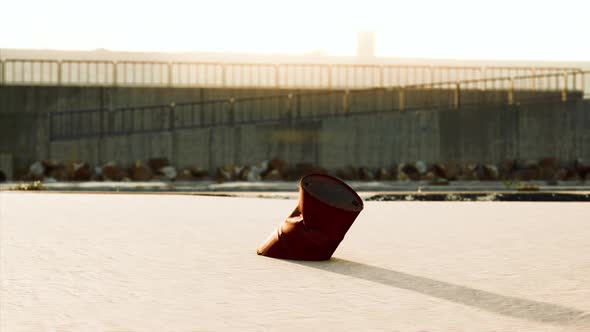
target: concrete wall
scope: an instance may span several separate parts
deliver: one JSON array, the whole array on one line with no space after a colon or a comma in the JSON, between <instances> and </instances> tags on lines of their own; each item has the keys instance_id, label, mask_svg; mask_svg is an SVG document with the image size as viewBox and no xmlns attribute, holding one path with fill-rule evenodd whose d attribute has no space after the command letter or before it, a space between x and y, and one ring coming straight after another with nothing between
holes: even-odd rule
<instances>
[{"instance_id":1,"label":"concrete wall","mask_svg":"<svg viewBox=\"0 0 590 332\"><path fill-rule=\"evenodd\" d=\"M14 176L14 169L13 171L14 165L12 155L8 154L0 154L0 171L2 171L7 180L12 180Z\"/></svg>"},{"instance_id":2,"label":"concrete wall","mask_svg":"<svg viewBox=\"0 0 590 332\"><path fill-rule=\"evenodd\" d=\"M565 160L580 158L590 159L590 102L576 101L567 103L548 103L526 106L465 108L458 111L415 111L366 114L315 120L287 122L179 130L174 133L144 134L105 138L102 147L105 160L115 160L127 164L153 156L166 156L180 166L195 164L210 170L235 163L251 164L277 156L293 164L307 162L331 169L348 165L374 167L389 166L402 161L423 160L428 162L441 161L476 162L499 162L507 158L528 159L555 157ZM51 144L51 157L63 160L81 159L97 163L98 138L71 142L57 142Z\"/></svg>"},{"instance_id":3,"label":"concrete wall","mask_svg":"<svg viewBox=\"0 0 590 332\"><path fill-rule=\"evenodd\" d=\"M382 90L356 94L349 97L349 115L345 114L343 93L294 97L290 115L284 99L272 100L265 104L246 102L235 105L234 112L237 125L231 125L229 113L224 109L198 107L188 112L178 112L175 123L178 128L188 119L196 118L203 127L155 133L97 137L49 143L47 112L60 109L108 107L127 105L166 103L172 101L230 98L228 96L276 95L276 90L182 89L43 87L6 87L0 87L0 152L13 155L15 175L22 174L34 160L49 158L64 160L85 160L95 164L115 159L125 164L155 156L166 156L180 166L194 164L210 169L235 163L250 164L277 156L291 163L308 162L328 168L350 165L376 167L410 160L496 162L509 158L529 159L550 156L562 159L590 158L590 105L579 98L572 98L570 102L548 101L541 103L524 103L510 107L497 105L507 103L507 91L465 91L461 92L462 110L445 110L453 101L453 90L423 91L406 91L406 108L418 108L403 112L391 111L399 106L399 92ZM560 99L555 93L539 94L521 92L516 95L518 101L533 96ZM161 120L147 119L140 114L126 121L144 123ZM441 105L441 110L419 109L425 103ZM89 121L87 130L101 126L97 121ZM270 123L254 123L269 117L277 120ZM467 106L472 103L481 103L477 106Z\"/></svg>"},{"instance_id":4,"label":"concrete wall","mask_svg":"<svg viewBox=\"0 0 590 332\"><path fill-rule=\"evenodd\" d=\"M193 101L229 98L233 96L237 98L244 97L276 95L279 91L271 89L266 90L260 89L229 89L177 88L121 88L60 86L62 87L48 86L0 86L0 113L21 112L43 112L59 110L88 109L104 107L109 108L144 105L165 104L172 102ZM281 91L282 95L289 92Z\"/></svg>"}]
</instances>

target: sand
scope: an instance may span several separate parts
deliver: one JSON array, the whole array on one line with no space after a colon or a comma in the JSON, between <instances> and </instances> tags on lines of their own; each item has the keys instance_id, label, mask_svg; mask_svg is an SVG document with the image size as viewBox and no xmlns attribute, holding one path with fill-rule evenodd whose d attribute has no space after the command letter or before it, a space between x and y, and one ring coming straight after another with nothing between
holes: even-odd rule
<instances>
[{"instance_id":1,"label":"sand","mask_svg":"<svg viewBox=\"0 0 590 332\"><path fill-rule=\"evenodd\" d=\"M291 262L256 256L255 248L292 210L297 201L249 198L230 198L171 195L18 193L0 192L0 331L344 331L590 331L590 203L406 202L368 202L331 261L315 263Z\"/></svg>"}]
</instances>

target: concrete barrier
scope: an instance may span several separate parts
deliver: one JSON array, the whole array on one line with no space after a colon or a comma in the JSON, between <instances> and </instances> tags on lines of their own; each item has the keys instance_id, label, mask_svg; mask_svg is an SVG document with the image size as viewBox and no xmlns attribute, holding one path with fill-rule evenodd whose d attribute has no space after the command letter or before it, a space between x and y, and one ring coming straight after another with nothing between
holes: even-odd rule
<instances>
[{"instance_id":1,"label":"concrete barrier","mask_svg":"<svg viewBox=\"0 0 590 332\"><path fill-rule=\"evenodd\" d=\"M542 94L548 101L508 105L506 91L467 90L461 93L462 108L455 111L451 90L404 91L405 111L399 111L400 95L398 91L379 90L351 95L347 106L342 92L326 93L322 95L295 95L289 103L287 96L266 102L235 103L233 113L226 107L201 106L177 112L173 129L154 133L110 135L50 142L47 111L52 109L106 107L113 105L164 103L193 99L219 99L253 95L267 96L277 94L277 90L126 88L24 87L0 87L0 152L13 155L15 175L22 174L33 161L41 159L84 160L96 165L113 159L126 164L156 156L166 157L179 166L196 164L211 170L234 163L251 164L276 156L292 164L309 163L330 169L348 165L374 167L388 166L401 161L422 160L429 162L445 161L497 163L505 159L535 159L549 156L564 160L590 157L590 103L575 96L563 103L555 93ZM170 127L169 116L143 116L135 113L130 124ZM118 128L126 124L120 117L112 116L104 118L102 124ZM411 109L426 100L442 106L440 110ZM82 130L98 130L101 122L93 118ZM516 101L539 95L520 90L515 96ZM200 128L181 128L188 117ZM66 126L77 128L78 124L73 121ZM475 106L468 106L473 102L483 102ZM259 122L270 119L274 122Z\"/></svg>"}]
</instances>

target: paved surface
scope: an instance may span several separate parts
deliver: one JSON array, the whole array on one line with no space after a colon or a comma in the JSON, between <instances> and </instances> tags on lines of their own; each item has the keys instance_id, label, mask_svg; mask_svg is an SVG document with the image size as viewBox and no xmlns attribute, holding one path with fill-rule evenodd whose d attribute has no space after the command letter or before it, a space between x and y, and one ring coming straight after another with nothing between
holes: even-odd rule
<instances>
[{"instance_id":1,"label":"paved surface","mask_svg":"<svg viewBox=\"0 0 590 332\"><path fill-rule=\"evenodd\" d=\"M509 203L487 202L432 203L420 202L368 202L331 261L311 263L284 261L257 256L254 249L292 210L295 200L164 195L128 195L58 194L2 192L0 198L0 331L314 331L590 331L590 203Z\"/></svg>"},{"instance_id":2,"label":"paved surface","mask_svg":"<svg viewBox=\"0 0 590 332\"><path fill-rule=\"evenodd\" d=\"M239 192L296 192L298 187L298 181L287 181L233 182L219 183L212 181L178 182L160 182L156 181L144 182L110 182L41 182L42 190L56 191L110 192L114 191L123 192L222 192L226 193ZM491 181L454 181L444 185L436 185L430 184L426 181L346 181L349 185L358 191L365 192L456 192L464 191L473 192L510 192L530 188L540 191L558 192L562 191L573 192L590 192L590 183L575 181L561 181L551 185L544 181L513 182ZM18 188L34 187L31 182L9 182L0 184L0 190L7 190Z\"/></svg>"}]
</instances>

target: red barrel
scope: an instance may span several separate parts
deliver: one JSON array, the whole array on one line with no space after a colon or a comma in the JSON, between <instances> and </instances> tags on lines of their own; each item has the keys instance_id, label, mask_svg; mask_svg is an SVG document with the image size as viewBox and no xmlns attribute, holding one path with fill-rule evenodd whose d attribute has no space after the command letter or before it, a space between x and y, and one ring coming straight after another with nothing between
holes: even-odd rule
<instances>
[{"instance_id":1,"label":"red barrel","mask_svg":"<svg viewBox=\"0 0 590 332\"><path fill-rule=\"evenodd\" d=\"M310 174L302 178L299 184L299 204L291 214L267 239L257 250L257 254L271 257L294 260L326 260L330 258L354 221L363 208L363 202L356 192L340 179L324 174Z\"/></svg>"}]
</instances>

